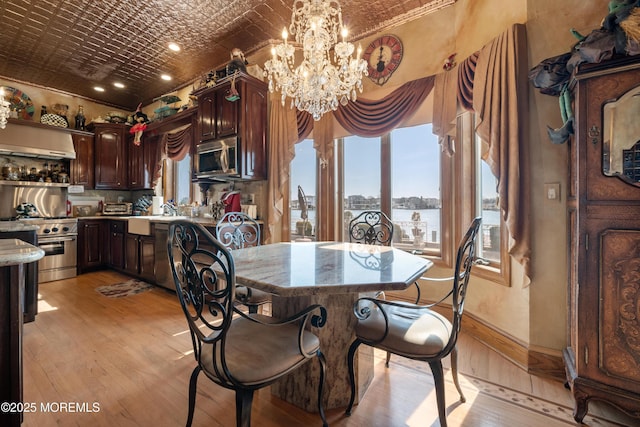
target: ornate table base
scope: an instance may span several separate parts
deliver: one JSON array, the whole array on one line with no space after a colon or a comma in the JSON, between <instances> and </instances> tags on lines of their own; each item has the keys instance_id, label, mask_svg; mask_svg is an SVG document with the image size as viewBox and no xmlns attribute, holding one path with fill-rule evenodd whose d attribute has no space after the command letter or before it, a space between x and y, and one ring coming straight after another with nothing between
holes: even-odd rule
<instances>
[{"instance_id":1,"label":"ornate table base","mask_svg":"<svg viewBox=\"0 0 640 427\"><path fill-rule=\"evenodd\" d=\"M322 304L327 310L327 322L321 330L313 329L314 333L319 334L321 350L327 359L327 368L324 392L324 408L329 409L348 406L350 394L350 388L348 376L347 354L350 345L355 338L354 332L356 319L351 308L360 295L356 293L348 294L320 295L294 297L273 297L273 315L282 318L293 314L312 304ZM310 412L317 412L317 390L319 378L319 365L314 360L271 386L272 393L282 399ZM363 396L373 377L373 348L361 345L355 364L357 389L356 402Z\"/></svg>"}]
</instances>

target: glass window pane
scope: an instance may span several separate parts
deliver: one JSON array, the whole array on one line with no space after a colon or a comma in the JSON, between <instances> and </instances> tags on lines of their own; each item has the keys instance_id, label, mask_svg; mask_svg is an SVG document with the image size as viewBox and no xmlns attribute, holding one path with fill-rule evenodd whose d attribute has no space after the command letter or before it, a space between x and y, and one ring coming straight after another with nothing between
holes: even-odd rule
<instances>
[{"instance_id":1,"label":"glass window pane","mask_svg":"<svg viewBox=\"0 0 640 427\"><path fill-rule=\"evenodd\" d=\"M427 252L440 252L441 232L440 220L441 216L440 175L440 149L437 138L432 132L431 123L418 126L396 129L391 132L391 157L392 219L394 223L394 246L402 247L408 249Z\"/></svg>"},{"instance_id":2,"label":"glass window pane","mask_svg":"<svg viewBox=\"0 0 640 427\"><path fill-rule=\"evenodd\" d=\"M290 197L291 241L306 239L315 240L316 224L316 182L317 178L316 173L316 152L313 146L313 140L307 139L295 145L295 156L290 165ZM303 210L303 206L300 202L298 192L298 186L300 186L305 197L307 210ZM303 219L305 212L307 218Z\"/></svg>"},{"instance_id":3,"label":"glass window pane","mask_svg":"<svg viewBox=\"0 0 640 427\"><path fill-rule=\"evenodd\" d=\"M348 240L348 225L351 220L365 210L381 210L381 142L380 138L365 138L357 136L344 137L344 199L343 203L344 209L343 219L345 240Z\"/></svg>"},{"instance_id":4,"label":"glass window pane","mask_svg":"<svg viewBox=\"0 0 640 427\"><path fill-rule=\"evenodd\" d=\"M190 192L191 182L191 158L187 154L183 160L174 163L175 167L174 183L175 187L176 195L175 199L177 203L186 205L191 203L191 196Z\"/></svg>"},{"instance_id":5,"label":"glass window pane","mask_svg":"<svg viewBox=\"0 0 640 427\"><path fill-rule=\"evenodd\" d=\"M480 148L481 141L477 137L477 148L476 150L478 163L477 190L479 190L479 208L482 218L482 245L479 244L477 250L479 256L495 263L500 263L500 227L501 223L498 205L497 180L491 171L487 163L480 159L481 147Z\"/></svg>"}]
</instances>

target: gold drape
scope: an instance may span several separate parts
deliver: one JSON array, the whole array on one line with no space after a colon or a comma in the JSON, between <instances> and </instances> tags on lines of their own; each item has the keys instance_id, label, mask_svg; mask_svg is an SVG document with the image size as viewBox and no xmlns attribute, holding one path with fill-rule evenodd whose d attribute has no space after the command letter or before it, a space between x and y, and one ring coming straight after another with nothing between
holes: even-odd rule
<instances>
[{"instance_id":1,"label":"gold drape","mask_svg":"<svg viewBox=\"0 0 640 427\"><path fill-rule=\"evenodd\" d=\"M277 94L270 93L269 140L267 157L269 166L268 171L267 202L267 226L265 230L265 241L272 242L274 225L280 220L284 209L284 194L288 190L287 186L289 178L290 163L295 154L294 145L298 140L298 128L295 110L288 107L282 106L280 98Z\"/></svg>"},{"instance_id":2,"label":"gold drape","mask_svg":"<svg viewBox=\"0 0 640 427\"><path fill-rule=\"evenodd\" d=\"M525 285L530 282L530 262L531 248L530 223L527 219L530 211L530 183L526 123L523 117L528 104L527 95L526 33L524 24L515 24L507 31L482 48L478 57L473 86L473 108L476 113L476 131L488 149L484 158L498 181L499 207L510 236L509 252L514 259L524 267Z\"/></svg>"}]
</instances>

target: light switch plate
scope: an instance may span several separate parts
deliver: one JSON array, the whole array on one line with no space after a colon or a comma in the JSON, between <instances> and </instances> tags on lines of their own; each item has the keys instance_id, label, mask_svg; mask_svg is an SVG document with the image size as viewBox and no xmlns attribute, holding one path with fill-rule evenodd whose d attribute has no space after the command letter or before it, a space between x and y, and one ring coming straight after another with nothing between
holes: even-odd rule
<instances>
[{"instance_id":1,"label":"light switch plate","mask_svg":"<svg viewBox=\"0 0 640 427\"><path fill-rule=\"evenodd\" d=\"M549 200L561 201L560 200L560 183L545 183L544 186L545 198Z\"/></svg>"}]
</instances>

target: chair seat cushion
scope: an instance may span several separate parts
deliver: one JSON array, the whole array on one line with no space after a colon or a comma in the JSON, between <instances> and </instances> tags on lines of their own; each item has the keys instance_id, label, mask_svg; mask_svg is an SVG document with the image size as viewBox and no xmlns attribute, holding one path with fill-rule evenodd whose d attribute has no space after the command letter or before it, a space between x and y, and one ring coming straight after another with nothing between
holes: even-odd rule
<instances>
[{"instance_id":1,"label":"chair seat cushion","mask_svg":"<svg viewBox=\"0 0 640 427\"><path fill-rule=\"evenodd\" d=\"M249 386L267 383L276 379L303 363L309 360L300 353L298 340L299 328L297 324L276 325L265 325L239 317L235 317L227 332L224 350L226 363L230 374L235 380ZM209 344L203 344L200 360L201 367L210 378L214 379L219 378L222 383L228 381L222 372L217 372L212 360L214 346ZM309 331L304 331L303 338L303 349L308 353L316 353L319 349L319 338ZM251 315L267 324L273 322L273 318L261 315ZM217 345L216 356L219 371L221 366L219 361L220 341Z\"/></svg>"},{"instance_id":2,"label":"chair seat cushion","mask_svg":"<svg viewBox=\"0 0 640 427\"><path fill-rule=\"evenodd\" d=\"M452 331L452 326L448 319L438 313L426 308L408 308L410 306L417 307L411 304L405 304L407 308L383 304L381 310L376 306L372 307L371 314L366 320L359 320L356 329L356 336L366 343L402 356L418 358L434 356L441 352L448 342ZM381 342L377 342L384 336L385 328L385 319L381 311L384 310L388 316L389 328L387 336Z\"/></svg>"}]
</instances>

